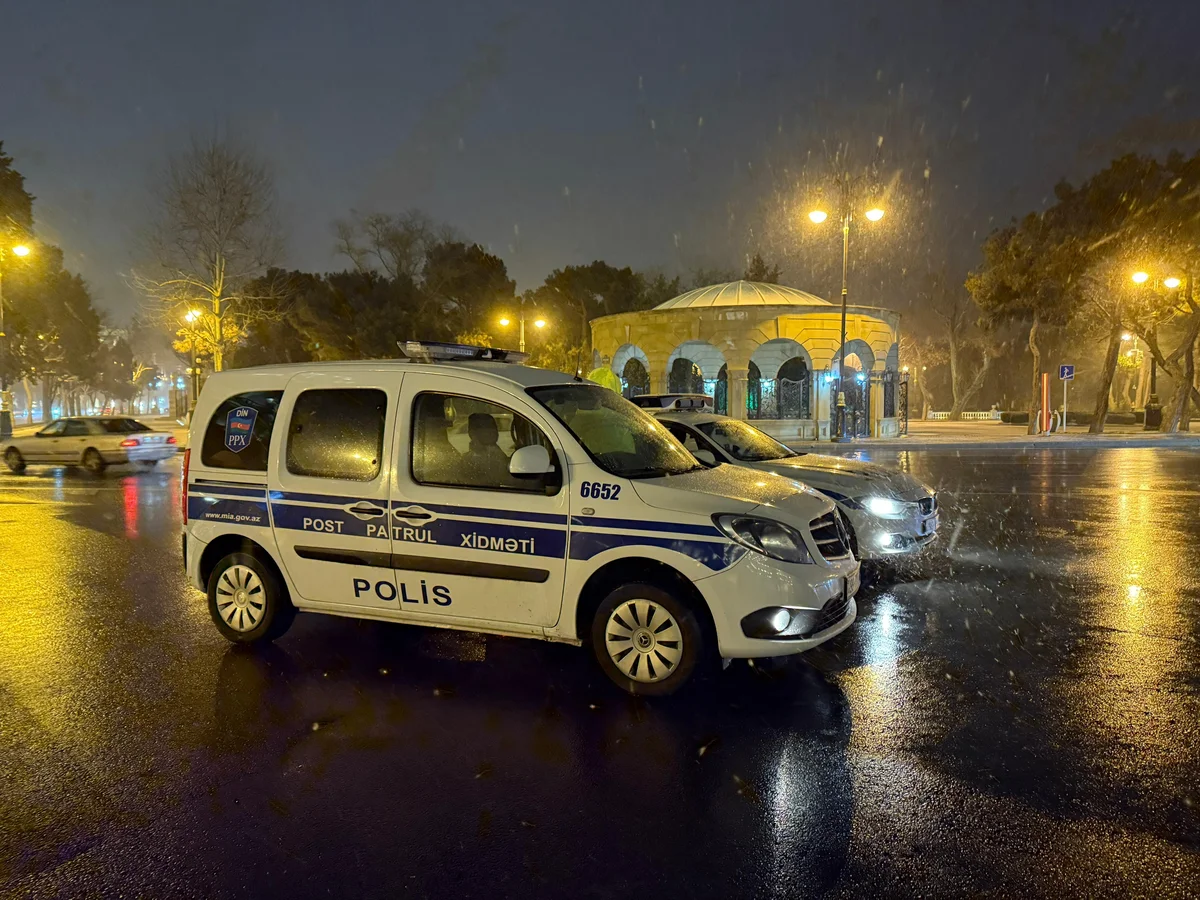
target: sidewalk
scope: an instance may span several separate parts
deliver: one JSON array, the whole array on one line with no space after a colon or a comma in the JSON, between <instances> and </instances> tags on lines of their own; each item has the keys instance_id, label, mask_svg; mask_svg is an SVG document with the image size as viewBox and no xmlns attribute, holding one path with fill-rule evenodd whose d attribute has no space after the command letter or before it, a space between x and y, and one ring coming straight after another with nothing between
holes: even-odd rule
<instances>
[{"instance_id":1,"label":"sidewalk","mask_svg":"<svg viewBox=\"0 0 1200 900\"><path fill-rule=\"evenodd\" d=\"M890 439L873 438L856 440L846 444L827 442L785 442L794 449L832 453L849 452L857 448L900 450L1027 450L1156 447L1167 449L1200 449L1200 423L1192 422L1192 432L1172 435L1144 431L1141 425L1106 425L1105 432L1099 435L1087 434L1087 426L1071 426L1065 434L1028 435L1026 425L1011 425L998 422L952 422L923 420L910 422L908 435Z\"/></svg>"}]
</instances>

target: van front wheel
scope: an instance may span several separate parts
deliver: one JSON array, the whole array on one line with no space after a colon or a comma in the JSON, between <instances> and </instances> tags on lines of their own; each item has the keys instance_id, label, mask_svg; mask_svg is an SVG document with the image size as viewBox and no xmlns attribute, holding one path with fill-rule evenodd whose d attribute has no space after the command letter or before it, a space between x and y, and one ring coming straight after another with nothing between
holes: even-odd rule
<instances>
[{"instance_id":1,"label":"van front wheel","mask_svg":"<svg viewBox=\"0 0 1200 900\"><path fill-rule=\"evenodd\" d=\"M633 583L616 588L600 604L592 625L591 643L598 661L605 672L617 685L632 694L661 696L675 692L689 679L704 652L703 632L695 613L672 594L653 584Z\"/></svg>"},{"instance_id":2,"label":"van front wheel","mask_svg":"<svg viewBox=\"0 0 1200 900\"><path fill-rule=\"evenodd\" d=\"M234 643L268 642L283 635L291 625L296 611L281 580L272 567L250 553L239 552L227 555L218 562L209 576L207 593L210 614L218 629L225 638Z\"/></svg>"}]
</instances>

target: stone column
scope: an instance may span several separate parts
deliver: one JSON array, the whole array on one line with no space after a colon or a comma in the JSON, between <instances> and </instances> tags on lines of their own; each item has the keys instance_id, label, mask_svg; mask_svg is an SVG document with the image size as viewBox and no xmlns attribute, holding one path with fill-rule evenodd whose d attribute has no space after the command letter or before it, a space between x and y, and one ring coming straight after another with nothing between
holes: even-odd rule
<instances>
[{"instance_id":1,"label":"stone column","mask_svg":"<svg viewBox=\"0 0 1200 900\"><path fill-rule=\"evenodd\" d=\"M733 418L744 421L747 419L748 368L737 368L727 367L728 387L728 414Z\"/></svg>"},{"instance_id":2,"label":"stone column","mask_svg":"<svg viewBox=\"0 0 1200 900\"><path fill-rule=\"evenodd\" d=\"M870 386L870 436L877 437L882 437L882 422L884 410L884 386L881 379L884 370L883 366L879 366L868 375L871 379Z\"/></svg>"}]
</instances>

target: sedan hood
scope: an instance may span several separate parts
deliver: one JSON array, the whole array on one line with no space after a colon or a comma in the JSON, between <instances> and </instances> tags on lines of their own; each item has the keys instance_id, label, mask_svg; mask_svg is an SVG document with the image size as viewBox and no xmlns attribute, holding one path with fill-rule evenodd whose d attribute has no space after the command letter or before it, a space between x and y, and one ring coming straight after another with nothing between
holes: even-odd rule
<instances>
[{"instance_id":1,"label":"sedan hood","mask_svg":"<svg viewBox=\"0 0 1200 900\"><path fill-rule=\"evenodd\" d=\"M912 476L872 463L841 457L810 453L788 458L748 464L752 469L775 473L787 478L800 480L818 490L829 491L848 497L857 497L873 494L904 500L915 500L932 495L932 491Z\"/></svg>"},{"instance_id":2,"label":"sedan hood","mask_svg":"<svg viewBox=\"0 0 1200 900\"><path fill-rule=\"evenodd\" d=\"M790 520L789 524L805 527L813 519L833 509L828 499L797 480L795 475L782 476L774 472L761 472L745 467L725 464L716 467L663 478L636 480L633 484L636 493L647 505L664 510L703 515L719 512L748 513L756 509L775 518ZM713 497L722 498L726 501L716 508Z\"/></svg>"}]
</instances>

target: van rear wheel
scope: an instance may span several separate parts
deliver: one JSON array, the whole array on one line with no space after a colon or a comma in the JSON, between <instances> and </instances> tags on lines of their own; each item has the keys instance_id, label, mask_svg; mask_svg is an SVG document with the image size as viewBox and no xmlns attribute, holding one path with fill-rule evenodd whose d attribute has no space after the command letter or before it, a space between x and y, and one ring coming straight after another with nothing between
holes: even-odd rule
<instances>
[{"instance_id":1,"label":"van rear wheel","mask_svg":"<svg viewBox=\"0 0 1200 900\"><path fill-rule=\"evenodd\" d=\"M600 603L592 624L591 643L600 666L613 682L631 694L657 696L672 694L688 681L705 651L702 627L692 609L669 592L654 584L632 583L616 588Z\"/></svg>"},{"instance_id":2,"label":"van rear wheel","mask_svg":"<svg viewBox=\"0 0 1200 900\"><path fill-rule=\"evenodd\" d=\"M252 553L231 553L219 560L209 576L207 590L210 614L216 627L226 639L235 643L269 642L282 635L290 628L296 612L285 586L273 568Z\"/></svg>"}]
</instances>

